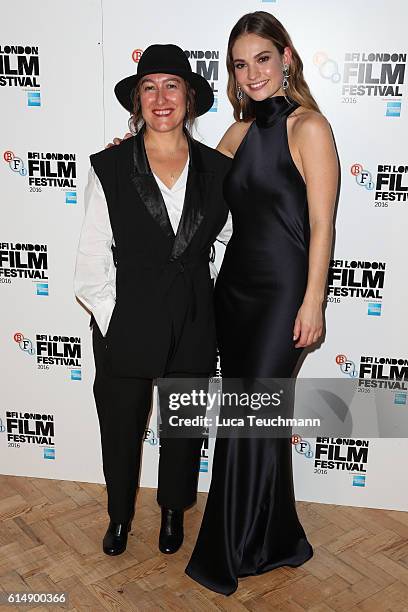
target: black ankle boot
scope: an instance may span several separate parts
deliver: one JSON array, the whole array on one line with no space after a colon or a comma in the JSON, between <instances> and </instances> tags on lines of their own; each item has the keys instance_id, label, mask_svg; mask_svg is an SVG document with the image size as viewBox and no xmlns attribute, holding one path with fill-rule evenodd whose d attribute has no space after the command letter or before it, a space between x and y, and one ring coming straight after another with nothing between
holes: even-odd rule
<instances>
[{"instance_id":1,"label":"black ankle boot","mask_svg":"<svg viewBox=\"0 0 408 612\"><path fill-rule=\"evenodd\" d=\"M162 507L162 513L161 528L159 538L159 549L162 553L169 554L173 554L179 549L183 542L184 535L183 528L183 524L184 510L179 510L169 509Z\"/></svg>"},{"instance_id":2,"label":"black ankle boot","mask_svg":"<svg viewBox=\"0 0 408 612\"><path fill-rule=\"evenodd\" d=\"M131 528L131 520L125 523L116 523L111 520L103 540L103 550L105 554L113 556L114 555L118 555L122 553L126 550L128 534Z\"/></svg>"}]
</instances>

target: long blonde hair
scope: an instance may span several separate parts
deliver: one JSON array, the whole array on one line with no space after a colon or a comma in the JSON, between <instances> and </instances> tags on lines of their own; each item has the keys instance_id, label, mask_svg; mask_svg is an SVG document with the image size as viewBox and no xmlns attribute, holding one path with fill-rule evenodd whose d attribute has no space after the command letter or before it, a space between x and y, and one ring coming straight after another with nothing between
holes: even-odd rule
<instances>
[{"instance_id":1,"label":"long blonde hair","mask_svg":"<svg viewBox=\"0 0 408 612\"><path fill-rule=\"evenodd\" d=\"M289 34L280 22L271 14L265 11L258 11L242 16L234 26L229 37L227 53L227 64L228 76L227 94L234 110L234 117L236 121L248 121L254 119L255 115L254 105L251 99L244 94L242 101L238 101L236 96L237 88L234 65L232 55L232 49L237 39L244 34L255 34L272 42L282 56L286 47L290 47L292 54L292 60L290 66L290 76L285 94L306 108L319 112L321 112L303 76L303 63L291 40Z\"/></svg>"}]
</instances>

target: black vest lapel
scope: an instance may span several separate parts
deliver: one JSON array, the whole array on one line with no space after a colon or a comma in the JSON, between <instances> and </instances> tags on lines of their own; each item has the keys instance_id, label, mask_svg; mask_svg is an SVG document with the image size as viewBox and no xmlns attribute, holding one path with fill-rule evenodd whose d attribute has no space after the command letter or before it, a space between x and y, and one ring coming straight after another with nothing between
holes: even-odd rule
<instances>
[{"instance_id":1,"label":"black vest lapel","mask_svg":"<svg viewBox=\"0 0 408 612\"><path fill-rule=\"evenodd\" d=\"M207 199L212 183L214 176L213 172L206 172L203 167L201 156L198 143L187 134L189 149L189 169L184 204L182 214L173 247L170 259L173 261L182 255L190 243L198 229L204 217Z\"/></svg>"},{"instance_id":2,"label":"black vest lapel","mask_svg":"<svg viewBox=\"0 0 408 612\"><path fill-rule=\"evenodd\" d=\"M131 177L131 181L135 188L140 198L148 211L164 232L166 236L174 239L175 234L172 228L165 204L160 190L151 171L144 145L144 128L134 137L133 148L133 173Z\"/></svg>"}]
</instances>

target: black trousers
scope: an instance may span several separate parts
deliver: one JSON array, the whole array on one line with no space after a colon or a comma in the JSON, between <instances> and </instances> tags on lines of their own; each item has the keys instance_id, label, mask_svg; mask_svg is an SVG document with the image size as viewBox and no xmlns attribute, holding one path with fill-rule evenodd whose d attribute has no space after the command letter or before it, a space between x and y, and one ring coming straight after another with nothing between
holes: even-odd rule
<instances>
[{"instance_id":1,"label":"black trousers","mask_svg":"<svg viewBox=\"0 0 408 612\"><path fill-rule=\"evenodd\" d=\"M141 455L144 437L152 402L153 380L140 378L120 378L111 376L106 361L106 343L96 323L93 323L93 345L96 373L94 385L94 394L100 426L103 466L108 496L108 514L113 522L126 522L133 517L135 498L139 480ZM202 438L161 438L157 498L158 503L166 508L182 509L196 502ZM166 376L185 378L193 375L180 373L170 373Z\"/></svg>"}]
</instances>

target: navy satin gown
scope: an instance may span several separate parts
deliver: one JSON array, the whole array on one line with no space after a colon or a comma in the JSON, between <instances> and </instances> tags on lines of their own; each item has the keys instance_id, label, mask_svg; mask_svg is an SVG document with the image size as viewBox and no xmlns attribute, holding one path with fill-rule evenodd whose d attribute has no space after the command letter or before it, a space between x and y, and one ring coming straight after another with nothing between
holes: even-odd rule
<instances>
[{"instance_id":1,"label":"navy satin gown","mask_svg":"<svg viewBox=\"0 0 408 612\"><path fill-rule=\"evenodd\" d=\"M282 97L273 97L256 104L256 119L250 127L235 156L232 168L225 180L224 193L233 217L233 236L227 248L216 286L216 315L222 374L226 377L290 378L302 352L294 347L293 326L306 289L308 266L309 231L308 208L305 184L290 155L287 133L287 118L299 105ZM292 473L292 446L289 438L220 438L216 441L211 485L203 520L196 545L186 571L189 576L210 589L228 595L236 590L239 577L260 574L280 566L299 566L312 556L313 552L296 513Z\"/></svg>"}]
</instances>

